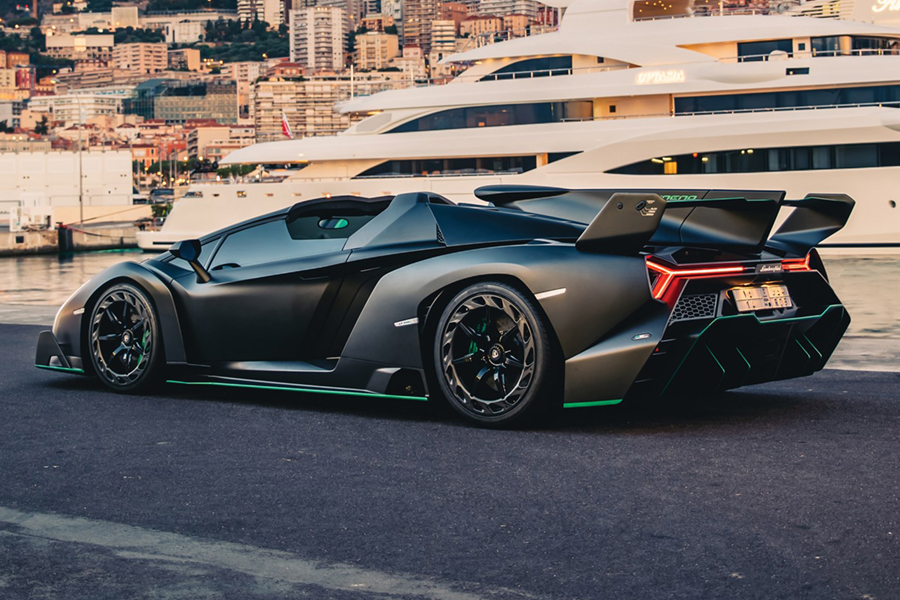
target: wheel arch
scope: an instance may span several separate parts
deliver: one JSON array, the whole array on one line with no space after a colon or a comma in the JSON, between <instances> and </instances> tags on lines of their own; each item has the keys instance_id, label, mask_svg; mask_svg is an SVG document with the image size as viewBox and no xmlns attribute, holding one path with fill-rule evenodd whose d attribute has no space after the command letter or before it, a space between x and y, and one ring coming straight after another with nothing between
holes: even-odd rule
<instances>
[{"instance_id":1,"label":"wheel arch","mask_svg":"<svg viewBox=\"0 0 900 600\"><path fill-rule=\"evenodd\" d=\"M543 323L547 328L547 333L551 342L553 354L559 363L563 363L562 347L552 322L534 292L526 285L524 281L515 275L507 273L490 274L486 273L455 281L435 292L421 302L418 309L420 350L423 358L423 363L426 367L430 365L433 349L431 341L436 330L440 316L453 297L460 291L466 288L479 283L496 282L508 285L526 296L531 301Z\"/></svg>"},{"instance_id":2,"label":"wheel arch","mask_svg":"<svg viewBox=\"0 0 900 600\"><path fill-rule=\"evenodd\" d=\"M134 285L146 294L158 316L166 363L185 363L184 343L177 311L172 294L164 280L164 276L145 266L134 262L125 262L113 266L102 272L80 289L63 305L55 332L59 339L81 355L86 372L91 369L90 361L86 360L87 329L91 310L103 292L112 286L124 283ZM82 314L74 317L74 310L84 309Z\"/></svg>"}]
</instances>

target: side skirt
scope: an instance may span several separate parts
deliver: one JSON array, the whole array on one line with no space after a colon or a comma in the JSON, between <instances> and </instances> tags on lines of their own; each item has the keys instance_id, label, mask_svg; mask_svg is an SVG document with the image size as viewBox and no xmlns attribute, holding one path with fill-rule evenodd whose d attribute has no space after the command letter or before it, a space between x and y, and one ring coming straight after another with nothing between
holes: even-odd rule
<instances>
[{"instance_id":1,"label":"side skirt","mask_svg":"<svg viewBox=\"0 0 900 600\"><path fill-rule=\"evenodd\" d=\"M285 384L275 382L243 381L195 381L167 380L167 383L181 385L196 385L268 390L277 391L285 391L329 395L337 395L386 399L397 399L417 401L428 401L426 396L412 396L376 393L364 390L315 387Z\"/></svg>"}]
</instances>

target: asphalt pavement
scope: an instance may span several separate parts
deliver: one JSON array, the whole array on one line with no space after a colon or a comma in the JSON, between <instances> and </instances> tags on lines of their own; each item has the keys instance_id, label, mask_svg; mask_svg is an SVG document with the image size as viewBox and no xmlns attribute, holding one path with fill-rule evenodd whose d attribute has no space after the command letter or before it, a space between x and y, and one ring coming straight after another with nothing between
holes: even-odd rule
<instances>
[{"instance_id":1,"label":"asphalt pavement","mask_svg":"<svg viewBox=\"0 0 900 600\"><path fill-rule=\"evenodd\" d=\"M826 370L810 378L751 387L714 397L655 407L616 406L571 410L536 431L494 431L471 428L424 403L215 388L169 387L152 396L117 396L90 379L34 369L33 354L39 326L0 325L0 599L312 599L417 598L456 600L508 599L894 599L900 597L900 373Z\"/></svg>"}]
</instances>

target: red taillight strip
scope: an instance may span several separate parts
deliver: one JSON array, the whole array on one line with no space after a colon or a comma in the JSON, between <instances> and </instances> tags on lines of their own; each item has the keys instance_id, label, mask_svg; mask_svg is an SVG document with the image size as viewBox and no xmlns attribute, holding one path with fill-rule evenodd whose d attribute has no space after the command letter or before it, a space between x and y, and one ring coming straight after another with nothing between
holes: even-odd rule
<instances>
[{"instance_id":1,"label":"red taillight strip","mask_svg":"<svg viewBox=\"0 0 900 600\"><path fill-rule=\"evenodd\" d=\"M783 269L787 271L796 271L803 270L807 271L811 270L810 264L810 256L808 253L804 259L788 259L782 261Z\"/></svg>"},{"instance_id":2,"label":"red taillight strip","mask_svg":"<svg viewBox=\"0 0 900 600\"><path fill-rule=\"evenodd\" d=\"M694 278L714 276L726 274L733 274L742 273L746 270L744 266L711 267L707 268L681 269L675 269L667 267L647 259L646 264L648 268L660 274L653 286L652 292L654 299L660 299L665 293L670 284L675 280L679 278Z\"/></svg>"}]
</instances>

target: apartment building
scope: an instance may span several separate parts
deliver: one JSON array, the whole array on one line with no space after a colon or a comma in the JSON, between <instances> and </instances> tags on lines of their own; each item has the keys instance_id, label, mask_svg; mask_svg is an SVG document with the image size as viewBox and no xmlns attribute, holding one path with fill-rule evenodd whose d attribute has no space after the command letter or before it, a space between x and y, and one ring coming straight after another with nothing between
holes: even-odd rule
<instances>
[{"instance_id":1,"label":"apartment building","mask_svg":"<svg viewBox=\"0 0 900 600\"><path fill-rule=\"evenodd\" d=\"M438 0L403 0L401 4L401 12L402 18L399 24L399 29L402 47L413 46L419 46L426 55L431 51L431 24L438 16Z\"/></svg>"},{"instance_id":2,"label":"apartment building","mask_svg":"<svg viewBox=\"0 0 900 600\"><path fill-rule=\"evenodd\" d=\"M369 32L356 36L356 57L355 64L356 68L362 71L372 71L387 68L391 60L399 55L399 39L398 35L376 32Z\"/></svg>"},{"instance_id":3,"label":"apartment building","mask_svg":"<svg viewBox=\"0 0 900 600\"><path fill-rule=\"evenodd\" d=\"M180 49L167 50L168 69L176 70L199 71L201 68L200 50L195 48L184 48Z\"/></svg>"},{"instance_id":4,"label":"apartment building","mask_svg":"<svg viewBox=\"0 0 900 600\"><path fill-rule=\"evenodd\" d=\"M304 66L310 70L341 70L344 65L344 47L348 28L348 24L345 11L341 8L317 6L292 10L290 17L290 61Z\"/></svg>"},{"instance_id":5,"label":"apartment building","mask_svg":"<svg viewBox=\"0 0 900 600\"><path fill-rule=\"evenodd\" d=\"M52 96L38 96L31 99L28 103L28 109L35 112L48 114L50 120L63 121L67 126L85 122L96 117L114 117L122 112L123 99L121 96L96 93L78 93Z\"/></svg>"},{"instance_id":6,"label":"apartment building","mask_svg":"<svg viewBox=\"0 0 900 600\"><path fill-rule=\"evenodd\" d=\"M464 37L475 37L500 32L503 28L503 22L502 18L494 16L478 15L467 17L460 25L460 35Z\"/></svg>"},{"instance_id":7,"label":"apartment building","mask_svg":"<svg viewBox=\"0 0 900 600\"><path fill-rule=\"evenodd\" d=\"M455 22L451 19L438 19L431 22L431 53L436 52L449 55L454 52L456 45L456 34L457 32Z\"/></svg>"},{"instance_id":8,"label":"apartment building","mask_svg":"<svg viewBox=\"0 0 900 600\"><path fill-rule=\"evenodd\" d=\"M237 0L237 9L239 18L242 22L263 21L269 24L271 27L276 28L284 22L284 0Z\"/></svg>"},{"instance_id":9,"label":"apartment building","mask_svg":"<svg viewBox=\"0 0 900 600\"><path fill-rule=\"evenodd\" d=\"M45 42L48 55L54 58L62 58L76 61L96 59L108 63L112 58L112 51L114 44L114 36L110 34L98 34L94 35L82 34L75 35L69 34L47 36Z\"/></svg>"},{"instance_id":10,"label":"apartment building","mask_svg":"<svg viewBox=\"0 0 900 600\"><path fill-rule=\"evenodd\" d=\"M483 15L488 15L501 16L512 14L523 14L530 20L536 20L539 11L542 7L542 4L536 0L479 0L479 7L478 12Z\"/></svg>"},{"instance_id":11,"label":"apartment building","mask_svg":"<svg viewBox=\"0 0 900 600\"><path fill-rule=\"evenodd\" d=\"M358 115L342 114L336 111L336 104L350 98L351 94L368 95L387 90L403 88L407 83L402 73L393 72L383 73L372 72L368 73L357 73L352 80L346 74L315 75L303 80L261 80L254 87L254 117L257 141L275 141L284 138L282 134L282 114L286 116L296 138L313 136L332 135L344 130L363 117Z\"/></svg>"},{"instance_id":12,"label":"apartment building","mask_svg":"<svg viewBox=\"0 0 900 600\"><path fill-rule=\"evenodd\" d=\"M112 64L114 68L143 74L160 72L166 70L168 66L167 44L163 43L129 43L115 45L112 51ZM199 51L198 52L197 61L199 64Z\"/></svg>"},{"instance_id":13,"label":"apartment building","mask_svg":"<svg viewBox=\"0 0 900 600\"><path fill-rule=\"evenodd\" d=\"M17 88L16 84L15 69L4 68L0 67L0 100L15 100Z\"/></svg>"},{"instance_id":14,"label":"apartment building","mask_svg":"<svg viewBox=\"0 0 900 600\"><path fill-rule=\"evenodd\" d=\"M217 161L224 157L229 152L255 143L255 128L251 126L212 125L193 128L187 133L187 155L192 158L207 159L211 161Z\"/></svg>"}]
</instances>

